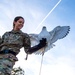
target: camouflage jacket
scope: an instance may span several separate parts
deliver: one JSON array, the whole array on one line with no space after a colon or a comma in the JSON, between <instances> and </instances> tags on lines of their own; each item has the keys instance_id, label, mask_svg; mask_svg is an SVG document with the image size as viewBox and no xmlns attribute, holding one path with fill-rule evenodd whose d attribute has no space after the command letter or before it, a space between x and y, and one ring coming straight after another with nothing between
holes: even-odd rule
<instances>
[{"instance_id":1,"label":"camouflage jacket","mask_svg":"<svg viewBox=\"0 0 75 75\"><path fill-rule=\"evenodd\" d=\"M28 34L24 33L21 31L17 31L11 30L13 31L6 32L2 37L1 39L0 37L0 51L5 50L5 49L12 50L18 54L21 48L24 47L25 51L29 49L27 48L30 48L31 44L30 42L30 38Z\"/></svg>"}]
</instances>

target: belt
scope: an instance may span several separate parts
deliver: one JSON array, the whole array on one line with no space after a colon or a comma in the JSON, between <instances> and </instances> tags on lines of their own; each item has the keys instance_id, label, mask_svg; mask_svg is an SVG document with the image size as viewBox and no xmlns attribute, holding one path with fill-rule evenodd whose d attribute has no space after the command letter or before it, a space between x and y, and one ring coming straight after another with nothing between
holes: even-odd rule
<instances>
[{"instance_id":1,"label":"belt","mask_svg":"<svg viewBox=\"0 0 75 75\"><path fill-rule=\"evenodd\" d=\"M16 56L17 55L16 52L9 50L2 50L4 51L0 51L0 54L6 54L10 53Z\"/></svg>"}]
</instances>

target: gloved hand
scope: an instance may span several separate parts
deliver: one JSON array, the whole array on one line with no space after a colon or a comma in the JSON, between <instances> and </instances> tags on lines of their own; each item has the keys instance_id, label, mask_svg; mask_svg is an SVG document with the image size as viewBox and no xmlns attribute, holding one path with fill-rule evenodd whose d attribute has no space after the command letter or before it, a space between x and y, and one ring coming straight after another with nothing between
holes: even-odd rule
<instances>
[{"instance_id":1,"label":"gloved hand","mask_svg":"<svg viewBox=\"0 0 75 75\"><path fill-rule=\"evenodd\" d=\"M46 42L46 38L42 38L42 40L40 40L39 46L44 47L45 47L47 43Z\"/></svg>"},{"instance_id":2,"label":"gloved hand","mask_svg":"<svg viewBox=\"0 0 75 75\"><path fill-rule=\"evenodd\" d=\"M25 52L28 54L30 54L37 51L42 48L46 46L47 42L46 44L46 38L42 38L42 41L41 39L39 44L29 48L28 51Z\"/></svg>"}]
</instances>

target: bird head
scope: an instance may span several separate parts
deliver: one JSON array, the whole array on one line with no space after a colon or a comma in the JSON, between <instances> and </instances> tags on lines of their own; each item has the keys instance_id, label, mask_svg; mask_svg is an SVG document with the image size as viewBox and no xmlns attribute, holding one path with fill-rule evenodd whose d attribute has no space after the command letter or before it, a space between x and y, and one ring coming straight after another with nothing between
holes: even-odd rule
<instances>
[{"instance_id":1,"label":"bird head","mask_svg":"<svg viewBox=\"0 0 75 75\"><path fill-rule=\"evenodd\" d=\"M42 30L46 30L46 26L43 26Z\"/></svg>"}]
</instances>

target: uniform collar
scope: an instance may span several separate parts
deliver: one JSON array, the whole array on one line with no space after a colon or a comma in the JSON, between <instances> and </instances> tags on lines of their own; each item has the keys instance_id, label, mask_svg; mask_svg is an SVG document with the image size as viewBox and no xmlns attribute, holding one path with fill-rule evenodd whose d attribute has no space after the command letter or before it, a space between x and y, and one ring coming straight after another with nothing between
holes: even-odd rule
<instances>
[{"instance_id":1,"label":"uniform collar","mask_svg":"<svg viewBox=\"0 0 75 75\"><path fill-rule=\"evenodd\" d=\"M22 33L22 31L20 30L11 30L12 33Z\"/></svg>"}]
</instances>

